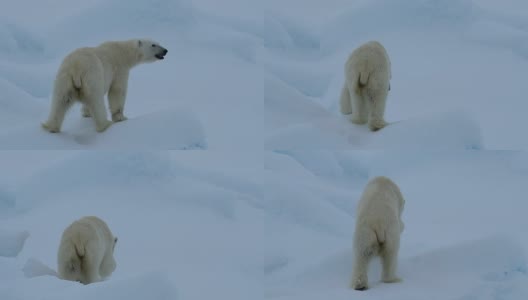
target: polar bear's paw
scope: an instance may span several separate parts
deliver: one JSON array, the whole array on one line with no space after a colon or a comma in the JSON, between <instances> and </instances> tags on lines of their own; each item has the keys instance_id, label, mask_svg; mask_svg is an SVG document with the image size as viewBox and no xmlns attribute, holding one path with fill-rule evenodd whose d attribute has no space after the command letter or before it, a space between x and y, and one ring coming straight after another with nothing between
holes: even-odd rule
<instances>
[{"instance_id":1,"label":"polar bear's paw","mask_svg":"<svg viewBox=\"0 0 528 300\"><path fill-rule=\"evenodd\" d=\"M402 279L398 277L394 276L392 277L388 277L382 278L382 282L387 283L395 283L402 282Z\"/></svg>"},{"instance_id":2,"label":"polar bear's paw","mask_svg":"<svg viewBox=\"0 0 528 300\"><path fill-rule=\"evenodd\" d=\"M352 116L350 120L352 123L360 125L368 123L366 122L368 121L364 118L360 116Z\"/></svg>"},{"instance_id":3,"label":"polar bear's paw","mask_svg":"<svg viewBox=\"0 0 528 300\"><path fill-rule=\"evenodd\" d=\"M44 122L46 123L42 123L41 126L42 128L51 133L59 133L60 131L60 127L54 124L50 124L49 122Z\"/></svg>"},{"instance_id":4,"label":"polar bear's paw","mask_svg":"<svg viewBox=\"0 0 528 300\"><path fill-rule=\"evenodd\" d=\"M99 125L96 127L96 131L100 133L101 132L105 131L112 123L112 122L107 120L101 125Z\"/></svg>"},{"instance_id":5,"label":"polar bear's paw","mask_svg":"<svg viewBox=\"0 0 528 300\"><path fill-rule=\"evenodd\" d=\"M82 111L82 115L83 117L88 118L92 117L92 115L90 111L89 110L89 109L83 107Z\"/></svg>"},{"instance_id":6,"label":"polar bear's paw","mask_svg":"<svg viewBox=\"0 0 528 300\"><path fill-rule=\"evenodd\" d=\"M384 120L373 120L375 121L370 121L368 125L370 130L373 131L377 131L383 128L388 125Z\"/></svg>"},{"instance_id":7,"label":"polar bear's paw","mask_svg":"<svg viewBox=\"0 0 528 300\"><path fill-rule=\"evenodd\" d=\"M362 291L364 291L368 289L367 279L363 277L361 277L353 280L350 286L352 288L355 290Z\"/></svg>"},{"instance_id":8,"label":"polar bear's paw","mask_svg":"<svg viewBox=\"0 0 528 300\"><path fill-rule=\"evenodd\" d=\"M124 121L128 119L122 112L118 112L114 114L112 114L112 121L115 122L119 122Z\"/></svg>"},{"instance_id":9,"label":"polar bear's paw","mask_svg":"<svg viewBox=\"0 0 528 300\"><path fill-rule=\"evenodd\" d=\"M365 284L355 283L357 284L352 284L351 286L354 290L363 291L364 291L368 289L368 286Z\"/></svg>"}]
</instances>

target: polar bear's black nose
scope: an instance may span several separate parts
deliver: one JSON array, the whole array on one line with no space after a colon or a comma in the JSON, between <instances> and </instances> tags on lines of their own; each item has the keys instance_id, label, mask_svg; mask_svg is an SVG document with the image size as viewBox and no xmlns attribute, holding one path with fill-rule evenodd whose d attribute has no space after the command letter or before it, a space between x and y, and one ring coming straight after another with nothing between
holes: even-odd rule
<instances>
[{"instance_id":1,"label":"polar bear's black nose","mask_svg":"<svg viewBox=\"0 0 528 300\"><path fill-rule=\"evenodd\" d=\"M168 51L167 49L163 49L163 55L165 55L169 52Z\"/></svg>"}]
</instances>

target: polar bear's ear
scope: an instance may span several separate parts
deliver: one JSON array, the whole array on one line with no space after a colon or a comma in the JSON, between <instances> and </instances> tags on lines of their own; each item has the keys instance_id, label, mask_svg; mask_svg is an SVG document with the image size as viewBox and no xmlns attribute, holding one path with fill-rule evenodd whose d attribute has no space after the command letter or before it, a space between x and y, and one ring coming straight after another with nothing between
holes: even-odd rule
<instances>
[{"instance_id":1,"label":"polar bear's ear","mask_svg":"<svg viewBox=\"0 0 528 300\"><path fill-rule=\"evenodd\" d=\"M138 47L141 47L142 45L142 41L140 40L139 39L137 45L138 43Z\"/></svg>"}]
</instances>

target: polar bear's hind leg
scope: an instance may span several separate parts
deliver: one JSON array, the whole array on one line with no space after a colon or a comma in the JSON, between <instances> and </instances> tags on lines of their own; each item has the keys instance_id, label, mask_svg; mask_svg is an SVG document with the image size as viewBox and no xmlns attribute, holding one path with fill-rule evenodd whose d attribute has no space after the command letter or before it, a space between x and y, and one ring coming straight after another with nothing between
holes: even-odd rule
<instances>
[{"instance_id":1,"label":"polar bear's hind leg","mask_svg":"<svg viewBox=\"0 0 528 300\"><path fill-rule=\"evenodd\" d=\"M351 122L355 124L363 124L367 123L368 115L367 104L361 94L357 94L362 92L359 89L358 92L355 92L350 95L352 95L352 99L354 111L352 115L352 117Z\"/></svg>"},{"instance_id":2,"label":"polar bear's hind leg","mask_svg":"<svg viewBox=\"0 0 528 300\"><path fill-rule=\"evenodd\" d=\"M92 117L92 115L87 105L83 104L82 107L82 116L86 118Z\"/></svg>"},{"instance_id":3,"label":"polar bear's hind leg","mask_svg":"<svg viewBox=\"0 0 528 300\"><path fill-rule=\"evenodd\" d=\"M104 131L113 123L107 119L107 114L105 108L104 101L104 97L91 95L86 97L84 100L88 108L91 113L96 124L96 132L102 132Z\"/></svg>"},{"instance_id":4,"label":"polar bear's hind leg","mask_svg":"<svg viewBox=\"0 0 528 300\"><path fill-rule=\"evenodd\" d=\"M353 113L352 107L350 93L347 86L346 81L342 88L340 100L340 112L344 115L348 115Z\"/></svg>"},{"instance_id":5,"label":"polar bear's hind leg","mask_svg":"<svg viewBox=\"0 0 528 300\"><path fill-rule=\"evenodd\" d=\"M397 277L396 273L397 265L397 259L399 247L398 243L395 241L389 241L384 244L381 252L382 272L382 281L386 283L392 283L401 281L401 279Z\"/></svg>"},{"instance_id":6,"label":"polar bear's hind leg","mask_svg":"<svg viewBox=\"0 0 528 300\"><path fill-rule=\"evenodd\" d=\"M52 101L52 105L50 113L47 121L41 124L43 128L52 133L56 133L60 132L65 116L66 112L72 107L74 101L69 95L65 94L61 94L59 95L54 95Z\"/></svg>"}]
</instances>

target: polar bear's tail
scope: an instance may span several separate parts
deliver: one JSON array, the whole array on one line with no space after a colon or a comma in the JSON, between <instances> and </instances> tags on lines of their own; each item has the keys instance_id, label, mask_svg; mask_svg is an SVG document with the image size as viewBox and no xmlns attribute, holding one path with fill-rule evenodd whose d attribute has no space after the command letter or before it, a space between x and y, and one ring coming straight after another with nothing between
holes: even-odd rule
<instances>
[{"instance_id":1,"label":"polar bear's tail","mask_svg":"<svg viewBox=\"0 0 528 300\"><path fill-rule=\"evenodd\" d=\"M82 85L82 83L81 76L78 74L74 74L71 76L72 78L73 87L77 89L81 89Z\"/></svg>"},{"instance_id":2,"label":"polar bear's tail","mask_svg":"<svg viewBox=\"0 0 528 300\"><path fill-rule=\"evenodd\" d=\"M76 244L74 245L75 251L76 253L79 258L82 259L85 255L85 250L83 246L78 244Z\"/></svg>"},{"instance_id":3,"label":"polar bear's tail","mask_svg":"<svg viewBox=\"0 0 528 300\"><path fill-rule=\"evenodd\" d=\"M358 83L360 86L364 86L367 85L369 78L370 73L364 70L360 71L359 70Z\"/></svg>"},{"instance_id":4,"label":"polar bear's tail","mask_svg":"<svg viewBox=\"0 0 528 300\"><path fill-rule=\"evenodd\" d=\"M85 255L85 244L81 238L79 237L75 237L72 242L75 252L79 259L82 259Z\"/></svg>"},{"instance_id":5,"label":"polar bear's tail","mask_svg":"<svg viewBox=\"0 0 528 300\"><path fill-rule=\"evenodd\" d=\"M386 239L385 231L384 229L379 227L380 226L377 226L373 228L373 230L376 236L376 238L378 245L381 245L385 243Z\"/></svg>"},{"instance_id":6,"label":"polar bear's tail","mask_svg":"<svg viewBox=\"0 0 528 300\"><path fill-rule=\"evenodd\" d=\"M71 74L63 72L58 75L54 85L54 98L56 98L56 101L61 101L61 102L72 99L80 89L82 84L81 77L74 74Z\"/></svg>"}]
</instances>

